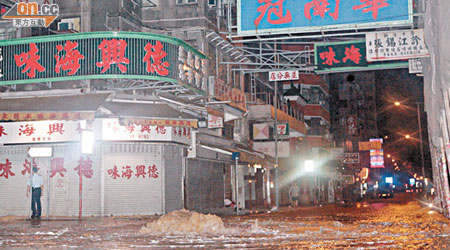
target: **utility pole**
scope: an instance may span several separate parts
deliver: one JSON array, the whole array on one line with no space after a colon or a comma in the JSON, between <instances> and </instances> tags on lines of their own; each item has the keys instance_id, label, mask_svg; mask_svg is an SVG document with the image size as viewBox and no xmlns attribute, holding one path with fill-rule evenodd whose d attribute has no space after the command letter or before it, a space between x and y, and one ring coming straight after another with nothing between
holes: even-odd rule
<instances>
[{"instance_id":1,"label":"utility pole","mask_svg":"<svg viewBox=\"0 0 450 250\"><path fill-rule=\"evenodd\" d=\"M275 133L274 137L275 141L275 176L274 180L275 184L275 203L276 209L279 209L279 193L278 166L279 162L278 161L278 127L277 129L278 117L277 115L278 111L278 82L279 81L275 80L274 86L275 88L274 93L274 99L275 111L274 115L275 123L274 121ZM275 43L275 63L278 63L277 44L276 40Z\"/></svg>"},{"instance_id":2,"label":"utility pole","mask_svg":"<svg viewBox=\"0 0 450 250\"><path fill-rule=\"evenodd\" d=\"M421 115L419 107L419 102L416 102L417 112L418 119L420 142L421 161L421 163L422 176L425 178L426 178L425 174L424 161L423 144L422 135L421 116Z\"/></svg>"}]
</instances>

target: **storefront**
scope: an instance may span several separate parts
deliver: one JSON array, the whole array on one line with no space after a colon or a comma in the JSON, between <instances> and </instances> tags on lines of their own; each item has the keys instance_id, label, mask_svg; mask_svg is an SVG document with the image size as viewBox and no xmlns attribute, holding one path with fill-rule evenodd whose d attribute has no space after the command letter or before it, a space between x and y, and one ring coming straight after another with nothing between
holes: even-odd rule
<instances>
[{"instance_id":1,"label":"storefront","mask_svg":"<svg viewBox=\"0 0 450 250\"><path fill-rule=\"evenodd\" d=\"M80 207L79 199L80 186L82 191L82 216L152 214L161 214L183 208L183 155L190 143L192 131L197 125L197 120L185 116L166 105L139 105L141 110L147 111L139 116L122 116L121 110L129 110L122 104L98 103L88 112L69 110L60 112L39 106L35 107L48 111L23 112L10 106L2 115L9 121L0 123L1 133L0 139L3 146L0 150L0 185L1 193L0 216L14 215L27 216L30 212L30 198L26 198L26 183L30 177L31 167L37 166L44 180L44 191L41 199L43 207L43 216L78 216ZM81 155L80 134L83 128L92 129L96 137L94 152L90 155ZM50 147L54 150L52 156L47 158L29 158L27 152L30 147ZM98 111L99 106L110 111L109 117ZM159 117L158 113L164 115L168 112L179 118ZM11 121L10 116L20 119L29 119L30 121ZM67 100L71 97L64 97L52 98L52 103L56 103L58 98ZM79 95L75 101L84 101L85 95ZM14 99L19 103L25 103L26 99ZM49 97L43 97L39 100L45 103ZM101 95L103 102L107 95ZM95 111L97 118L92 120ZM38 117L44 120L31 120Z\"/></svg>"}]
</instances>

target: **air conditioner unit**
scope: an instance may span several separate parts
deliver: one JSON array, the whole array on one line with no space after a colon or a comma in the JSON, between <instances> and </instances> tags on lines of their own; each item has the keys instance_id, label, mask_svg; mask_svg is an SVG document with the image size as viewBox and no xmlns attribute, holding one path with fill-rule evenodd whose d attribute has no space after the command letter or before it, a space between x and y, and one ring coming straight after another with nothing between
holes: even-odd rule
<instances>
[{"instance_id":1,"label":"air conditioner unit","mask_svg":"<svg viewBox=\"0 0 450 250\"><path fill-rule=\"evenodd\" d=\"M211 7L215 7L217 4L217 0L208 0L208 6Z\"/></svg>"},{"instance_id":2,"label":"air conditioner unit","mask_svg":"<svg viewBox=\"0 0 450 250\"><path fill-rule=\"evenodd\" d=\"M58 31L75 31L80 32L80 18L68 18L64 19L60 19L62 20L58 23Z\"/></svg>"}]
</instances>

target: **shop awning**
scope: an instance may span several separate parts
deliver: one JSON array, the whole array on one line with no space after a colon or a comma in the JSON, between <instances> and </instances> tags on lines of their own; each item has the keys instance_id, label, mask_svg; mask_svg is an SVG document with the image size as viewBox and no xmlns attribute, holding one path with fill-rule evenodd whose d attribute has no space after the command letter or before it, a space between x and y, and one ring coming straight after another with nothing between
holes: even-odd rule
<instances>
[{"instance_id":1,"label":"shop awning","mask_svg":"<svg viewBox=\"0 0 450 250\"><path fill-rule=\"evenodd\" d=\"M273 165L265 156L264 154L251 150L239 148L226 148L220 147L223 149L232 152L238 152L240 153L240 157L238 161L238 162L242 163L255 164L259 164L268 167Z\"/></svg>"},{"instance_id":2,"label":"shop awning","mask_svg":"<svg viewBox=\"0 0 450 250\"><path fill-rule=\"evenodd\" d=\"M28 97L0 98L0 121L30 121L53 120L92 120L95 116L95 112L111 93L108 92L101 93L93 93L72 95Z\"/></svg>"},{"instance_id":3,"label":"shop awning","mask_svg":"<svg viewBox=\"0 0 450 250\"><path fill-rule=\"evenodd\" d=\"M114 114L119 117L123 123L130 123L140 125L174 126L179 127L192 127L197 128L197 119L195 116L185 113L179 111L166 104L149 104L135 103L113 102L106 102L101 106L109 110Z\"/></svg>"}]
</instances>

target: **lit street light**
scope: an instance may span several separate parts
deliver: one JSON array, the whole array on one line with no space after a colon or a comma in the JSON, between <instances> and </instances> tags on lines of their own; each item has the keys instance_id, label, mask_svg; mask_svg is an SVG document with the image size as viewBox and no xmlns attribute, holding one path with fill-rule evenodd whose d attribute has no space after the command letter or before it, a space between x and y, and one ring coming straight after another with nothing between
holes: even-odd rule
<instances>
[{"instance_id":1,"label":"lit street light","mask_svg":"<svg viewBox=\"0 0 450 250\"><path fill-rule=\"evenodd\" d=\"M408 134L406 135L405 136L406 139L410 139L410 135Z\"/></svg>"},{"instance_id":2,"label":"lit street light","mask_svg":"<svg viewBox=\"0 0 450 250\"><path fill-rule=\"evenodd\" d=\"M418 124L419 128L420 143L421 161L422 174L425 178L424 160L423 145L422 131L421 122L421 116L419 106L420 102L415 102L417 111ZM400 106L401 102L397 101L393 104L396 106ZM408 139L409 139L409 135L406 135L405 138Z\"/></svg>"}]
</instances>

